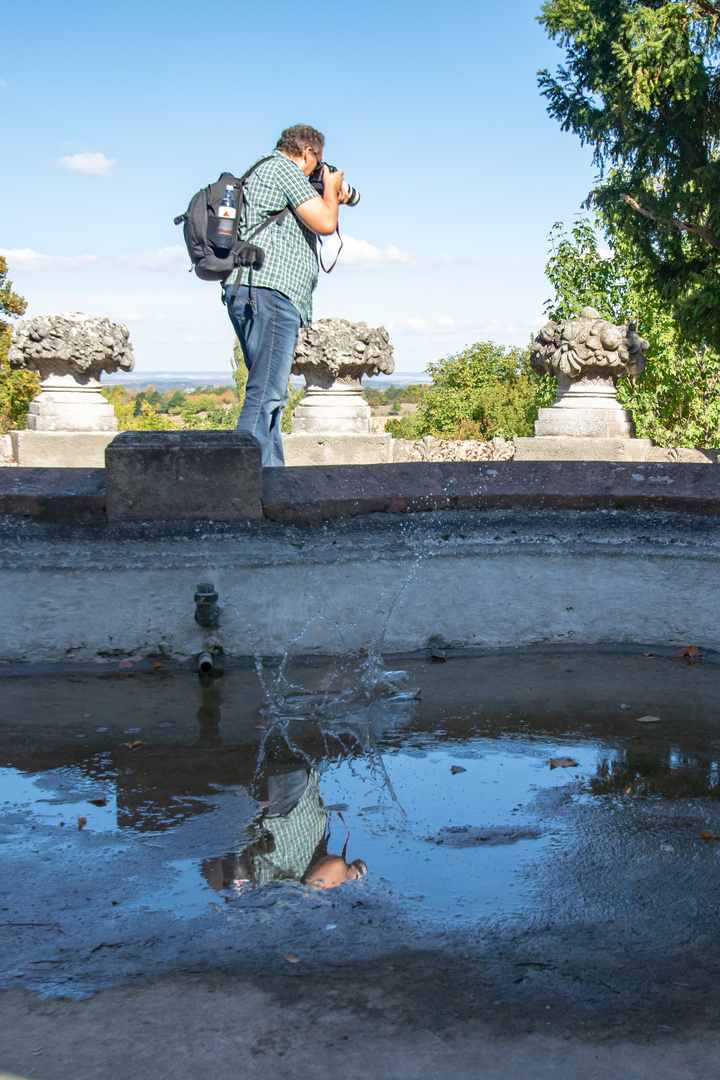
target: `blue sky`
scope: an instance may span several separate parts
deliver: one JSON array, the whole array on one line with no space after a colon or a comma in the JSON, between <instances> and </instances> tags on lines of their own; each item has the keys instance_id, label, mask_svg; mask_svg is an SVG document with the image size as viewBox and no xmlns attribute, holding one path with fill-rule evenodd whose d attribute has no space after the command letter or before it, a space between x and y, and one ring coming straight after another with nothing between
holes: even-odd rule
<instances>
[{"instance_id":1,"label":"blue sky","mask_svg":"<svg viewBox=\"0 0 720 1080\"><path fill-rule=\"evenodd\" d=\"M419 371L428 363L479 339L522 345L540 324L549 287L544 275L548 232L557 219L570 223L592 185L591 152L549 118L537 88L536 71L562 58L536 21L540 0L509 0L504 4L455 0L311 6L285 2L208 6L182 1L105 5L71 2L14 5L3 14L4 55L0 61L0 98L4 133L0 191L0 251L6 255L15 287L29 302L28 315L73 309L127 323L139 371L217 371L227 368L233 336L217 287L188 274L180 229L172 224L194 192L226 170L239 174L261 154L271 150L283 126L308 122L326 133L326 159L341 168L363 196L358 207L340 209L346 245L337 268L315 290L314 317L337 316L389 327L398 370Z\"/></svg>"}]
</instances>

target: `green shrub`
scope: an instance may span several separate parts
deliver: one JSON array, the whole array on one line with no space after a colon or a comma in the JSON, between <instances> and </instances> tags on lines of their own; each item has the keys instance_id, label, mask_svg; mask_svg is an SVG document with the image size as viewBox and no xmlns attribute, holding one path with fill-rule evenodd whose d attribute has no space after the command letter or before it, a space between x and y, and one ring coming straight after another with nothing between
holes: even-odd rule
<instances>
[{"instance_id":1,"label":"green shrub","mask_svg":"<svg viewBox=\"0 0 720 1080\"><path fill-rule=\"evenodd\" d=\"M419 419L417 413L405 414L401 419L388 419L385 424L385 432L393 436L393 438L415 440L420 437L418 426Z\"/></svg>"},{"instance_id":2,"label":"green shrub","mask_svg":"<svg viewBox=\"0 0 720 1080\"><path fill-rule=\"evenodd\" d=\"M546 376L538 377L529 366L529 350L507 349L492 342L482 342L470 346L462 352L430 364L427 369L432 381L416 414L418 436L429 434L443 438L470 438L485 440L498 436L509 438L532 435L539 408L552 402L554 398L554 381Z\"/></svg>"}]
</instances>

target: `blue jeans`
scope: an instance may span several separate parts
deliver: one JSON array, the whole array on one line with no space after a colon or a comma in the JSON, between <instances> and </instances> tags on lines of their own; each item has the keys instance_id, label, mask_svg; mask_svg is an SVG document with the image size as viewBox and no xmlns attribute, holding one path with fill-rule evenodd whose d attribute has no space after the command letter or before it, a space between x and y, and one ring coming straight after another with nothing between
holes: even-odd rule
<instances>
[{"instance_id":1,"label":"blue jeans","mask_svg":"<svg viewBox=\"0 0 720 1080\"><path fill-rule=\"evenodd\" d=\"M285 465L280 427L282 412L289 399L289 383L301 319L300 314L288 298L276 290L253 287L254 306L250 300L248 287L240 285L232 301L233 286L225 286L224 295L230 317L241 347L248 372L245 399L237 425L238 430L247 431L257 438L261 446L263 466L281 466Z\"/></svg>"}]
</instances>

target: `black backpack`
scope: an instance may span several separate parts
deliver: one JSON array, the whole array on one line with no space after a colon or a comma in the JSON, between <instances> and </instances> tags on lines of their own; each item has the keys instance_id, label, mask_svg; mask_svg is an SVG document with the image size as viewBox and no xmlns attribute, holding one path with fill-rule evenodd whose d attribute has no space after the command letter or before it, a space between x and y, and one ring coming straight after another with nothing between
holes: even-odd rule
<instances>
[{"instance_id":1,"label":"black backpack","mask_svg":"<svg viewBox=\"0 0 720 1080\"><path fill-rule=\"evenodd\" d=\"M190 259L197 276L205 281L219 281L224 279L237 267L247 267L259 271L264 261L264 251L250 242L265 228L273 222L279 222L289 213L289 207L269 216L246 240L239 240L238 233L244 202L243 185L252 172L271 157L265 157L256 163L239 179L230 173L223 173L216 182L196 193L190 201L187 211L174 219L174 224L184 223L184 237ZM237 208L233 243L230 249L218 248L214 246L219 218L218 211L220 202L230 184L232 186Z\"/></svg>"}]
</instances>

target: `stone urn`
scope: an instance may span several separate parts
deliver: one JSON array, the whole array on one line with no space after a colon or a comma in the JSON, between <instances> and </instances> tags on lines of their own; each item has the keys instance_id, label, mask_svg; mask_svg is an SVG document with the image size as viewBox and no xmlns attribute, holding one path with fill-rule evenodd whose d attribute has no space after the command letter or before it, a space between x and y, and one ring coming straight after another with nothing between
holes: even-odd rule
<instances>
[{"instance_id":1,"label":"stone urn","mask_svg":"<svg viewBox=\"0 0 720 1080\"><path fill-rule=\"evenodd\" d=\"M48 316L37 316L17 324L8 355L10 367L39 370L41 378L41 392L30 404L26 429L37 432L117 432L117 423L113 408L100 393L101 372L131 371L135 365L127 328L121 323L112 324L106 317L88 317L82 314L69 312Z\"/></svg>"},{"instance_id":2,"label":"stone urn","mask_svg":"<svg viewBox=\"0 0 720 1080\"><path fill-rule=\"evenodd\" d=\"M306 396L295 410L292 428L293 433L318 435L327 434L368 434L373 432L372 410L362 397L362 375L391 374L394 370L393 350L384 327L372 328L363 322L355 323L335 318L325 318L300 331L292 372L305 376Z\"/></svg>"},{"instance_id":3,"label":"stone urn","mask_svg":"<svg viewBox=\"0 0 720 1080\"><path fill-rule=\"evenodd\" d=\"M617 400L617 379L627 377L635 377L644 370L647 342L637 332L633 323L618 325L603 319L594 308L585 306L577 317L559 322L548 322L535 340L531 360L532 368L539 373L548 373L557 377L556 399L551 407L540 409L535 428L536 436L553 436L613 439L635 439L635 427L631 412L623 409Z\"/></svg>"}]
</instances>

